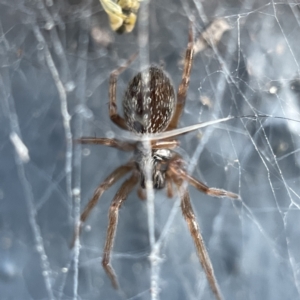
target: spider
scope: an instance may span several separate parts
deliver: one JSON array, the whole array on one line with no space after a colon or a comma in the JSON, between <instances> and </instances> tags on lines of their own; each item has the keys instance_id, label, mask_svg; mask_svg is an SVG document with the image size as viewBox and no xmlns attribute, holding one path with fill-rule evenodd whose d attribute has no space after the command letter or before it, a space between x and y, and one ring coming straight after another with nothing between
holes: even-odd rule
<instances>
[{"instance_id":1,"label":"spider","mask_svg":"<svg viewBox=\"0 0 300 300\"><path fill-rule=\"evenodd\" d=\"M203 193L216 197L226 197L239 200L239 195L221 189L211 188L189 175L185 169L185 160L173 150L180 144L174 137L189 131L188 127L181 129L176 129L180 117L185 104L193 59L193 31L191 26L189 32L189 41L186 49L183 73L176 97L174 88L167 74L160 67L152 66L144 71L139 73L130 81L124 94L123 103L124 118L118 114L116 100L117 78L129 65L135 59L136 55L132 56L125 65L118 68L110 74L109 89L109 113L111 121L121 128L129 131L137 137L135 142L122 141L115 139L103 138L83 137L77 140L79 144L100 144L116 148L120 150L134 152L133 159L127 163L115 169L96 189L91 199L86 206L80 217L80 223L75 232L73 243L79 237L83 224L104 192L126 174L131 173L121 186L114 198L109 209L109 221L102 261L103 266L114 287L118 288L117 278L110 263L110 257L114 241L118 220L118 213L121 206L134 187L139 184L138 194L140 198L144 197L144 190L147 184L147 170L151 169L153 188L158 190L166 188L168 197L173 197L173 186L177 186L181 199L181 209L195 244L196 250L212 291L218 300L222 299L222 295L215 278L213 268L194 214L185 182L190 184ZM150 140L150 154L144 145L142 137L153 136Z\"/></svg>"},{"instance_id":2,"label":"spider","mask_svg":"<svg viewBox=\"0 0 300 300\"><path fill-rule=\"evenodd\" d=\"M134 27L136 22L137 14L140 4L143 0L119 0L115 1L111 0L100 0L101 4L102 4L103 8L108 15L110 20L110 25L113 30L120 34L124 33L128 33L132 31Z\"/></svg>"}]
</instances>

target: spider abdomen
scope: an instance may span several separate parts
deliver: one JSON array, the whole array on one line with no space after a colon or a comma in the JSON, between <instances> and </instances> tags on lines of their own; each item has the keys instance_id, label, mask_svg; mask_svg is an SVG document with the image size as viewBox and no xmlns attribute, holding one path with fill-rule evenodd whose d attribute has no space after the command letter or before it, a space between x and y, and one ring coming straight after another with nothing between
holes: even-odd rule
<instances>
[{"instance_id":1,"label":"spider abdomen","mask_svg":"<svg viewBox=\"0 0 300 300\"><path fill-rule=\"evenodd\" d=\"M138 73L129 83L123 99L124 117L129 130L138 133L156 133L164 131L170 122L175 109L176 101L175 92L171 81L165 72L160 67L152 66L142 73Z\"/></svg>"}]
</instances>

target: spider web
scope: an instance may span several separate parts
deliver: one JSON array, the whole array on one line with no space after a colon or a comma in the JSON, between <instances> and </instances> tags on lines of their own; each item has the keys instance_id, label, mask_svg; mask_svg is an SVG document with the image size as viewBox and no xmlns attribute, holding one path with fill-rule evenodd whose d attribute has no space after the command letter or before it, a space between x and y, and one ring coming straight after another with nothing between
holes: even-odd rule
<instances>
[{"instance_id":1,"label":"spider web","mask_svg":"<svg viewBox=\"0 0 300 300\"><path fill-rule=\"evenodd\" d=\"M185 110L180 122L180 127L229 116L265 114L290 119L263 118L235 120L188 134L181 138L180 154L185 158L192 175L211 186L221 188L241 194L242 202L212 198L190 188L191 199L224 299L299 299L300 292L299 165L299 123L288 119L299 120L299 97L300 93L299 68L300 12L297 2L247 1L152 1L141 6L139 22L132 34L119 36L110 31L106 15L98 1L0 0L0 271L0 299L214 299L198 260L191 237L180 211L179 198L168 199L164 192L156 192L152 205L139 200L135 192L131 193L121 210L112 260L121 287L118 292L113 289L101 265L110 202L119 187L120 182L104 194L86 223L81 238L81 247L70 248L75 221L96 187L112 170L129 159L130 155L111 148L91 146L81 148L73 145L73 139L82 136L114 137L122 138L122 131L110 122L108 115L108 78L111 71L140 48L142 66L150 62L163 65L177 88L182 74L182 58L187 44L189 20L193 20L196 33L196 52ZM120 76L118 84L119 104L127 82L141 67L138 60Z\"/></svg>"}]
</instances>

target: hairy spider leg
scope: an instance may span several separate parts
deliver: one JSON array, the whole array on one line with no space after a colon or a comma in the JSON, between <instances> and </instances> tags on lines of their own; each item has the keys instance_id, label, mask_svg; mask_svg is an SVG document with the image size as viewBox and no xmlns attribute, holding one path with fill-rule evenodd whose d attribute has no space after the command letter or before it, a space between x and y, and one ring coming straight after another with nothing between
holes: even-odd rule
<instances>
[{"instance_id":1,"label":"hairy spider leg","mask_svg":"<svg viewBox=\"0 0 300 300\"><path fill-rule=\"evenodd\" d=\"M74 245L76 240L77 240L81 233L83 225L90 213L97 203L99 199L102 195L104 191L105 191L109 188L122 177L125 175L134 168L134 164L131 162L127 163L129 164L123 165L121 166L116 169L97 187L93 195L93 196L86 206L80 217L80 222L78 226L76 226L73 239L71 245L72 249Z\"/></svg>"},{"instance_id":2,"label":"hairy spider leg","mask_svg":"<svg viewBox=\"0 0 300 300\"><path fill-rule=\"evenodd\" d=\"M155 140L151 141L151 148L154 149L173 149L178 147L180 143L178 140Z\"/></svg>"},{"instance_id":3,"label":"hairy spider leg","mask_svg":"<svg viewBox=\"0 0 300 300\"><path fill-rule=\"evenodd\" d=\"M83 137L76 140L76 142L80 144L90 144L103 145L111 147L116 148L123 151L131 151L135 150L136 146L136 144L128 142L121 141L116 139L104 138L87 137Z\"/></svg>"},{"instance_id":4,"label":"hairy spider leg","mask_svg":"<svg viewBox=\"0 0 300 300\"><path fill-rule=\"evenodd\" d=\"M118 126L123 129L128 130L125 119L120 116L117 111L116 95L117 85L117 81L118 77L123 71L127 69L130 64L134 61L138 54L137 52L130 57L124 65L118 68L111 72L110 76L109 87L109 113L111 121L115 123Z\"/></svg>"},{"instance_id":5,"label":"hairy spider leg","mask_svg":"<svg viewBox=\"0 0 300 300\"><path fill-rule=\"evenodd\" d=\"M239 200L241 199L239 195L222 189L215 188L209 187L200 181L194 178L187 173L183 168L183 166L185 163L181 156L178 155L180 154L176 154L172 159L169 166L170 172L178 178L182 178L181 179L186 181L197 189L201 192L213 197L226 198L224 197L230 198L235 200Z\"/></svg>"},{"instance_id":6,"label":"hairy spider leg","mask_svg":"<svg viewBox=\"0 0 300 300\"><path fill-rule=\"evenodd\" d=\"M173 182L172 178L170 174L170 172L166 172L166 190L168 198L173 198L174 196L173 186Z\"/></svg>"},{"instance_id":7,"label":"hairy spider leg","mask_svg":"<svg viewBox=\"0 0 300 300\"><path fill-rule=\"evenodd\" d=\"M191 69L192 67L194 50L193 49L194 43L193 38L193 34L192 25L191 23L189 30L189 39L188 44L185 55L184 66L181 83L180 83L177 94L177 103L175 111L173 116L167 129L167 131L177 128L178 123L184 107L186 99L187 91L189 86Z\"/></svg>"},{"instance_id":8,"label":"hairy spider leg","mask_svg":"<svg viewBox=\"0 0 300 300\"><path fill-rule=\"evenodd\" d=\"M182 213L186 221L191 235L194 241L197 251L198 256L203 269L204 269L207 278L213 292L217 300L222 300L223 297L215 277L212 265L207 251L205 245L200 229L195 217L190 200L189 194L187 190L184 186L184 181L176 179L176 183L177 187L178 187L181 199L181 207Z\"/></svg>"},{"instance_id":9,"label":"hairy spider leg","mask_svg":"<svg viewBox=\"0 0 300 300\"><path fill-rule=\"evenodd\" d=\"M213 188L209 187L203 183L197 180L186 173L184 175L184 172L181 176L190 184L200 191L210 196L218 197L220 198L224 197L231 198L235 200L240 200L240 196L237 194L221 189Z\"/></svg>"},{"instance_id":10,"label":"hairy spider leg","mask_svg":"<svg viewBox=\"0 0 300 300\"><path fill-rule=\"evenodd\" d=\"M183 167L185 163L181 156L177 154L170 160L169 168L167 173L167 177L168 181L174 182L176 185L179 191L181 199L181 207L183 215L187 223L190 232L193 239L200 262L205 273L208 281L215 296L219 300L223 299L222 295L216 280L211 262L204 243L199 226L197 223L192 207L190 200L189 194L187 188L184 184L185 181L192 185L200 191L208 195L218 197L226 197L231 198L236 200L240 199L239 195L221 189L211 188L187 174Z\"/></svg>"},{"instance_id":11,"label":"hairy spider leg","mask_svg":"<svg viewBox=\"0 0 300 300\"><path fill-rule=\"evenodd\" d=\"M102 265L111 281L114 288L117 289L118 285L117 278L113 269L110 263L110 255L112 250L118 221L118 217L119 209L126 198L131 191L138 182L139 176L137 172L133 172L132 176L124 182L118 191L113 200L110 207L109 212L109 222L104 250L102 261Z\"/></svg>"}]
</instances>

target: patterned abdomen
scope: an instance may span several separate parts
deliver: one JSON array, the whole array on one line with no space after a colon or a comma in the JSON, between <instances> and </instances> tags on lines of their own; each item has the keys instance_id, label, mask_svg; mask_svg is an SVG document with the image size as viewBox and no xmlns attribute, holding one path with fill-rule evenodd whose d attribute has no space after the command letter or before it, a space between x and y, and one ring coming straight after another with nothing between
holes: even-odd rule
<instances>
[{"instance_id":1,"label":"patterned abdomen","mask_svg":"<svg viewBox=\"0 0 300 300\"><path fill-rule=\"evenodd\" d=\"M136 133L157 133L165 130L170 122L174 111L175 110L176 100L174 89L170 80L166 73L161 68L153 66L142 73L138 73L129 83L123 99L123 104L124 116L128 129Z\"/></svg>"}]
</instances>

